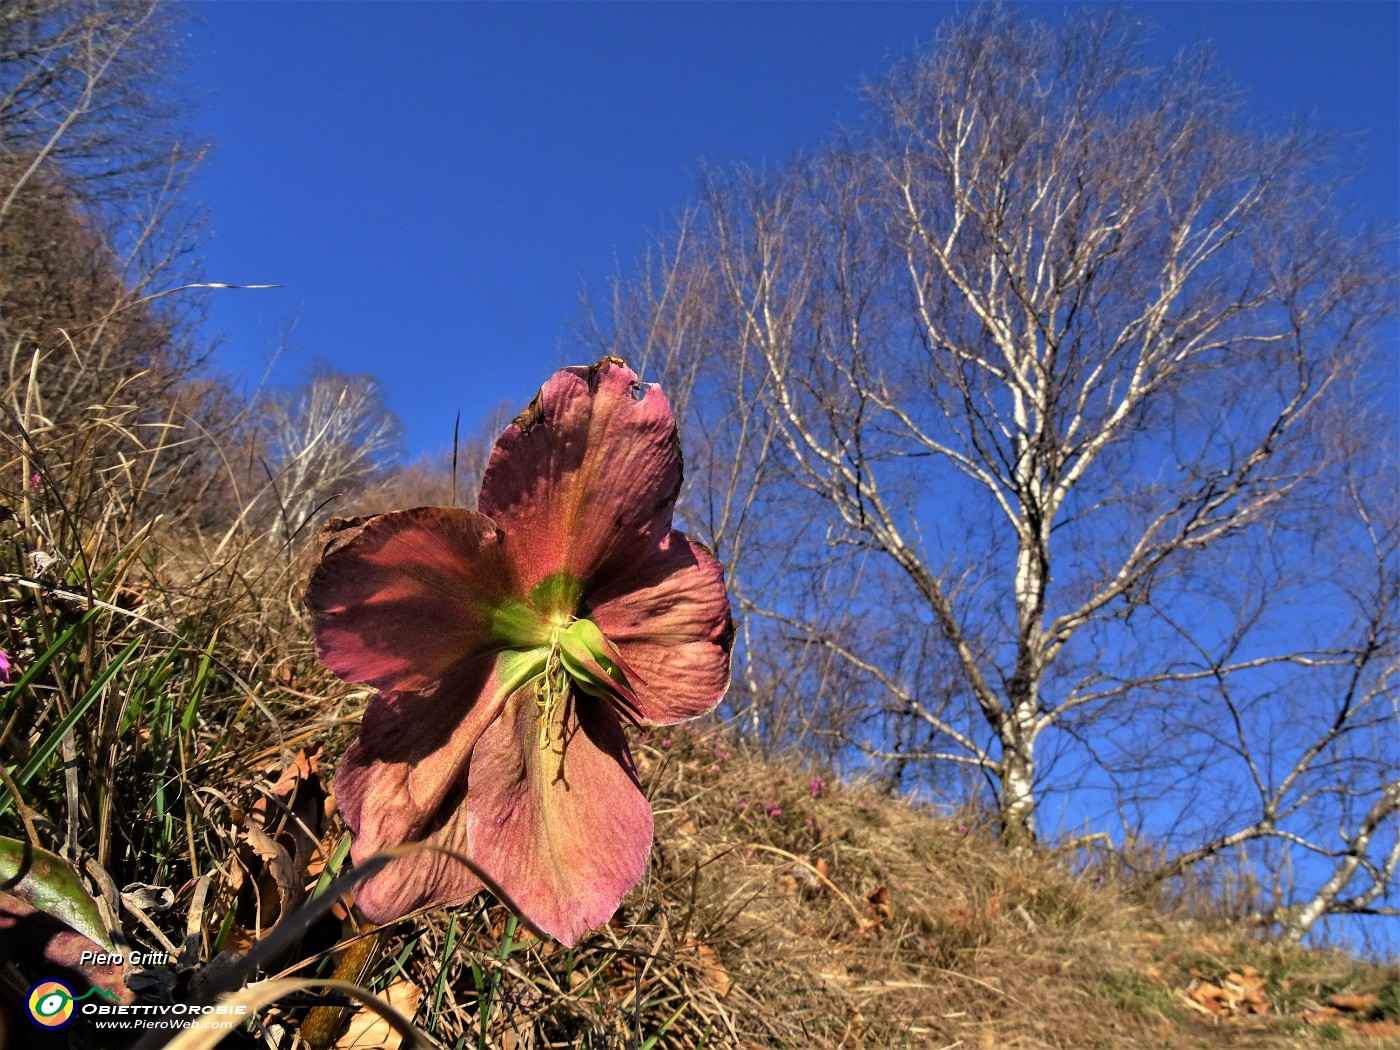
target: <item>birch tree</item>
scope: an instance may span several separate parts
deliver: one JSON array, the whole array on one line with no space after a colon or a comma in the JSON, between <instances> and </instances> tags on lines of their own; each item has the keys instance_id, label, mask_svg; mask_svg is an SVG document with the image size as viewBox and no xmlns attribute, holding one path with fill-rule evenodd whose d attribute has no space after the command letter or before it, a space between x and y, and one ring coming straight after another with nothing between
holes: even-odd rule
<instances>
[{"instance_id":1,"label":"birch tree","mask_svg":"<svg viewBox=\"0 0 1400 1050\"><path fill-rule=\"evenodd\" d=\"M831 440L814 435L797 401L783 407L794 452L831 465L817 473L847 522L902 568L926 600L998 745L999 807L1008 830L1029 835L1036 806L1036 744L1059 722L1112 699L1098 687L1103 659L1130 659L1123 624L1204 551L1274 528L1317 493L1349 382L1385 313L1386 276L1372 243L1341 233L1318 172L1318 144L1303 133L1271 135L1253 131L1200 54L1157 71L1145 66L1129 28L1093 15L1056 30L989 8L947 34L933 54L896 72L876 93L882 132L872 156L912 318L909 343L873 346L855 330L837 370L871 421L840 426ZM980 612L950 595L949 576L910 535L912 522L883 498L884 471L863 448L925 458L920 473L950 472L949 484L977 500L1006 547L982 572L995 598ZM1141 665L1130 675L1137 690L1180 684L1175 670ZM1092 664L1083 662L1084 641L1097 634Z\"/></svg>"},{"instance_id":2,"label":"birch tree","mask_svg":"<svg viewBox=\"0 0 1400 1050\"><path fill-rule=\"evenodd\" d=\"M1305 537L1350 514L1336 487L1340 469L1391 425L1374 388L1377 344L1395 289L1382 238L1342 221L1323 136L1259 129L1201 51L1158 66L1146 59L1138 29L1115 13L1086 12L1055 28L1001 7L985 7L941 33L934 47L874 85L866 123L822 151L774 172L713 174L681 238L669 242L686 277L704 284L675 360L715 385L696 401L697 427L744 415L743 433L765 435L764 476L745 475L759 505L802 510L755 516L755 535L823 583L767 591L748 606L841 660L861 683L861 701L886 715L848 741L869 757L986 778L1008 842L1032 841L1046 789L1106 788L1127 763L1124 741L1152 723L1131 714L1208 701L1228 720L1221 683L1258 685L1276 670L1338 667L1355 658L1360 639L1290 630L1282 594L1297 596L1311 565ZM1228 621L1225 602L1208 603L1213 621L1182 622L1193 602L1192 582L1246 586L1266 549L1288 554L1270 567L1291 582L1270 592L1268 633ZM1343 721L1380 751L1391 678L1378 676L1367 717L1344 705ZM660 324L633 345L659 346Z\"/></svg>"},{"instance_id":3,"label":"birch tree","mask_svg":"<svg viewBox=\"0 0 1400 1050\"><path fill-rule=\"evenodd\" d=\"M1249 574L1218 574L1218 581L1192 580L1193 601L1184 596L1155 612L1183 644L1182 657L1171 668L1178 685L1151 696L1105 668L1100 689L1115 689L1138 739L1104 732L1106 767L1113 772L1127 835L1139 837L1166 802L1178 804L1171 822L1156 821L1159 838L1178 845L1172 854L1138 872L1150 884L1175 879L1204 861L1241 858L1262 877L1249 917L1277 928L1287 940L1301 940L1325 915L1400 915L1395 893L1400 865L1400 646L1400 516L1394 495L1361 471L1350 471L1336 490L1337 506L1305 538L1257 545ZM1302 551L1315 561L1317 571L1299 571L1288 563ZM1362 460L1384 477L1383 457ZM1291 642L1285 659L1276 658L1283 637ZM1184 785L1184 769L1197 770Z\"/></svg>"}]
</instances>

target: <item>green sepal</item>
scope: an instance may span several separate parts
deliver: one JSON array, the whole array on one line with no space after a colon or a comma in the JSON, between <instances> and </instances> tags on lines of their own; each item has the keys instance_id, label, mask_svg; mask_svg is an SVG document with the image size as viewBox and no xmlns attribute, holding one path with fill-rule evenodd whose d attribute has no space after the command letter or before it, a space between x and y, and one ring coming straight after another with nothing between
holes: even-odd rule
<instances>
[{"instance_id":1,"label":"green sepal","mask_svg":"<svg viewBox=\"0 0 1400 1050\"><path fill-rule=\"evenodd\" d=\"M541 618L535 606L525 601L513 600L489 612L489 623L493 635L507 649L532 649L550 645L551 631Z\"/></svg>"},{"instance_id":2,"label":"green sepal","mask_svg":"<svg viewBox=\"0 0 1400 1050\"><path fill-rule=\"evenodd\" d=\"M94 901L85 889L73 869L59 856L20 840L0 836L0 888L37 910L52 916L111 953L115 949Z\"/></svg>"},{"instance_id":3,"label":"green sepal","mask_svg":"<svg viewBox=\"0 0 1400 1050\"><path fill-rule=\"evenodd\" d=\"M608 644L600 629L590 619L578 619L559 635L559 656L564 669L579 687L592 695L606 697L628 689L625 677L608 653Z\"/></svg>"},{"instance_id":4,"label":"green sepal","mask_svg":"<svg viewBox=\"0 0 1400 1050\"><path fill-rule=\"evenodd\" d=\"M549 654L548 648L537 648L526 651L503 651L497 655L497 671L501 681L501 697L508 697L532 680L545 672Z\"/></svg>"},{"instance_id":5,"label":"green sepal","mask_svg":"<svg viewBox=\"0 0 1400 1050\"><path fill-rule=\"evenodd\" d=\"M532 588L528 597L531 603L545 621L562 624L568 621L576 611L583 594L583 582L567 572L561 570L546 577Z\"/></svg>"}]
</instances>

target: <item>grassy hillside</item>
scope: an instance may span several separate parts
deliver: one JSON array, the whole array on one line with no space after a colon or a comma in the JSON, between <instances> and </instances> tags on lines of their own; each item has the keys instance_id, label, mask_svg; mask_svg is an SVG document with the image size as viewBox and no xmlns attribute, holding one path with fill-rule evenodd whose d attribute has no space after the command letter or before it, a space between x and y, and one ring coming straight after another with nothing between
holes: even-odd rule
<instances>
[{"instance_id":1,"label":"grassy hillside","mask_svg":"<svg viewBox=\"0 0 1400 1050\"><path fill-rule=\"evenodd\" d=\"M457 913L433 915L385 935L364 978L447 1046L826 1047L1236 1047L1383 1046L1400 1039L1400 970L1356 962L1341 953L1276 948L1229 921L1183 921L1134 897L1123 881L1092 865L1074 874L1063 856L1005 852L973 818L947 820L860 786L835 783L795 764L758 761L717 733L681 732L642 741L637 753L657 815L657 842L649 878L630 895L614 923L571 952L514 930L504 910L484 900Z\"/></svg>"},{"instance_id":2,"label":"grassy hillside","mask_svg":"<svg viewBox=\"0 0 1400 1050\"><path fill-rule=\"evenodd\" d=\"M316 666L300 595L308 571L301 537L288 544L275 501L231 444L214 447L179 422L117 397L70 424L45 417L42 386L11 360L7 460L0 464L0 639L11 681L0 693L4 780L0 837L76 880L97 933L143 962L101 977L137 1003L205 1002L240 989L259 1003L258 1029L232 1038L249 1045L318 1048L399 1044L375 1010L390 1002L434 1043L454 1047L1161 1047L1375 1045L1400 1038L1400 971L1330 953L1277 948L1231 920L1219 887L1194 886L1189 921L1181 897L1134 889L1116 864L1080 849L1006 852L977 815L941 816L797 764L760 760L717 726L641 735L633 744L657 820L650 872L611 923L571 951L533 938L487 897L378 930L365 926L328 887L342 871L349 843L328 786L338 758L353 736L366 696ZM10 1047L120 1045L78 1022L56 1034L41 1033L24 1014L28 989L52 973L63 939L26 939L0 920L0 1038ZM283 979L337 977L374 992L374 1009L361 1009Z\"/></svg>"}]
</instances>

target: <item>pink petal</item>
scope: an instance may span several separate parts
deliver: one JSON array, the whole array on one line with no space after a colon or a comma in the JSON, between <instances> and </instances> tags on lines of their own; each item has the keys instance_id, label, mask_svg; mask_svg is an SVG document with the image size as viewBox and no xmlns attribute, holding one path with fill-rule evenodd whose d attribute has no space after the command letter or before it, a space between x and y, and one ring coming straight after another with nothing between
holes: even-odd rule
<instances>
[{"instance_id":1,"label":"pink petal","mask_svg":"<svg viewBox=\"0 0 1400 1050\"><path fill-rule=\"evenodd\" d=\"M637 715L651 724L672 724L713 710L728 688L733 631L722 567L704 546L683 533L672 530L659 550L645 557L590 595L586 613L621 653L637 698Z\"/></svg>"},{"instance_id":2,"label":"pink petal","mask_svg":"<svg viewBox=\"0 0 1400 1050\"><path fill-rule=\"evenodd\" d=\"M505 531L508 554L517 567L526 591L561 570L573 582L586 584L630 564L640 552L653 548L669 529L681 475L681 461L674 417L663 393L654 385L635 397L637 376L616 358L607 358L591 368L575 367L555 372L526 410L501 434L489 462L477 505Z\"/></svg>"},{"instance_id":3,"label":"pink petal","mask_svg":"<svg viewBox=\"0 0 1400 1050\"><path fill-rule=\"evenodd\" d=\"M520 654L503 654L481 659L452 673L436 691L421 694L375 695L366 711L359 738L342 760L334 783L339 809L355 835L351 859L359 864L382 850L405 842L424 840L470 856L464 800L468 760L484 728L498 716L509 692L520 685ZM395 861L356 889L357 904L371 921L388 922L434 902L460 902L483 887L471 870L441 853L426 851Z\"/></svg>"},{"instance_id":4,"label":"pink petal","mask_svg":"<svg viewBox=\"0 0 1400 1050\"><path fill-rule=\"evenodd\" d=\"M629 890L645 873L653 828L651 809L639 786L619 721L603 702L576 693L562 705L547 748L540 748L540 722L534 689L524 689L510 698L500 718L482 734L472 758L467 790L472 857L510 895L530 922L566 945L573 945L584 933L607 922Z\"/></svg>"},{"instance_id":5,"label":"pink petal","mask_svg":"<svg viewBox=\"0 0 1400 1050\"><path fill-rule=\"evenodd\" d=\"M384 692L416 691L432 687L453 665L480 655L493 643L488 617L516 591L511 572L502 555L500 532L489 518L472 511L449 508L417 508L358 521L333 520L322 535L324 553L308 584L305 601L313 613L317 655L323 664L346 680L367 683Z\"/></svg>"}]
</instances>

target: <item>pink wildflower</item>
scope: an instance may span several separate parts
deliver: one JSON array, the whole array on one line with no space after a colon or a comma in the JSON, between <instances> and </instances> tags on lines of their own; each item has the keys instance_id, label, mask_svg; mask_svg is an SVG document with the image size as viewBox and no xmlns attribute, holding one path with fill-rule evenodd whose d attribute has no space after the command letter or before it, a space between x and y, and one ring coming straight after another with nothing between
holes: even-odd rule
<instances>
[{"instance_id":1,"label":"pink wildflower","mask_svg":"<svg viewBox=\"0 0 1400 1050\"><path fill-rule=\"evenodd\" d=\"M11 684L17 677L16 668L9 656L3 649L0 649L0 684Z\"/></svg>"},{"instance_id":2,"label":"pink wildflower","mask_svg":"<svg viewBox=\"0 0 1400 1050\"><path fill-rule=\"evenodd\" d=\"M810 797L815 798L820 797L824 792L826 787L825 782L821 776L813 776L809 783L809 791Z\"/></svg>"},{"instance_id":3,"label":"pink wildflower","mask_svg":"<svg viewBox=\"0 0 1400 1050\"><path fill-rule=\"evenodd\" d=\"M352 857L359 862L388 847L419 839L468 855L517 904L526 920L568 945L608 920L646 868L654 821L636 774L620 721L666 726L711 711L728 687L732 629L721 567L708 550L670 525L682 474L675 419L658 386L642 386L623 362L608 357L595 366L557 371L495 444L478 499L479 512L429 507L328 524L307 593L320 661L341 677L375 687L358 740L343 760L334 783L341 810L356 836ZM464 899L483 887L468 869L440 853L422 852L394 862L357 889L357 901L369 919L385 923L433 902Z\"/></svg>"},{"instance_id":4,"label":"pink wildflower","mask_svg":"<svg viewBox=\"0 0 1400 1050\"><path fill-rule=\"evenodd\" d=\"M782 815L782 809L776 801L770 801L766 807L766 813L769 818L775 818Z\"/></svg>"}]
</instances>

